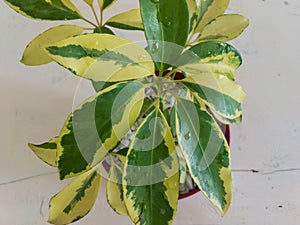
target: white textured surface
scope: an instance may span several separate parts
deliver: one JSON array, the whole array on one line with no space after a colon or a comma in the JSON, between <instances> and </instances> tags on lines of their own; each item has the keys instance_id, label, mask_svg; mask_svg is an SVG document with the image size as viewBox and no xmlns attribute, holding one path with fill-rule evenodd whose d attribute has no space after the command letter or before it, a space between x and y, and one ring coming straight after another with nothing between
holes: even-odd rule
<instances>
[{"instance_id":1,"label":"white textured surface","mask_svg":"<svg viewBox=\"0 0 300 225\"><path fill-rule=\"evenodd\" d=\"M232 127L232 166L234 170L233 176L233 203L228 213L224 218L199 194L180 201L175 225L283 225L298 225L300 220L299 178L300 174L300 96L299 92L300 72L300 0L231 0L230 11L244 14L251 19L251 25L245 33L232 43L243 53L244 63L237 75L238 80L244 87L248 95L244 108L243 124ZM26 45L33 37L53 24L52 22L42 23L21 17L13 12L1 0L0 7L1 34L0 39L1 58L0 63L0 103L0 132L1 136L0 159L0 224L19 225L45 225L47 218L47 200L66 184L58 180L56 175L50 174L55 171L38 160L26 146L27 141L41 142L57 134L64 120L72 108L72 103L78 80L63 69L54 64L40 67L26 67L18 62ZM114 225L129 225L130 221L126 218L116 215L108 208L104 198L104 187L93 210L87 217L76 224L85 225L107 224ZM123 2L116 11L124 7L134 7L133 1ZM132 36L131 32L123 35L139 41L140 36ZM252 169L260 171L257 173L250 172ZM41 174L48 174L35 177Z\"/></svg>"}]
</instances>

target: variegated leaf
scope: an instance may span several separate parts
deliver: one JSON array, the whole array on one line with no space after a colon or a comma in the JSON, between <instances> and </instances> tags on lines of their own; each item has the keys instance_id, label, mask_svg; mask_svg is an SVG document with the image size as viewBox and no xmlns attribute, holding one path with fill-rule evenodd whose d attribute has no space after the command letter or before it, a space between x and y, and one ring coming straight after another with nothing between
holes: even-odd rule
<instances>
[{"instance_id":1,"label":"variegated leaf","mask_svg":"<svg viewBox=\"0 0 300 225\"><path fill-rule=\"evenodd\" d=\"M203 16L206 11L207 11L208 7L212 4L213 0L194 0L196 3L198 8L199 14L199 21Z\"/></svg>"},{"instance_id":2,"label":"variegated leaf","mask_svg":"<svg viewBox=\"0 0 300 225\"><path fill-rule=\"evenodd\" d=\"M70 0L33 0L5 0L6 3L14 10L24 16L35 19L52 20L67 20L80 19L81 17L80 13L74 5Z\"/></svg>"},{"instance_id":3,"label":"variegated leaf","mask_svg":"<svg viewBox=\"0 0 300 225\"><path fill-rule=\"evenodd\" d=\"M56 167L57 165L56 161L57 143L58 137L56 137L49 140L49 141L39 145L29 143L28 145L35 154L37 156L43 161L49 165L52 166Z\"/></svg>"},{"instance_id":4,"label":"variegated leaf","mask_svg":"<svg viewBox=\"0 0 300 225\"><path fill-rule=\"evenodd\" d=\"M108 34L87 34L66 39L49 46L44 47L51 58L58 63L62 65L77 75L94 81L110 81L110 82L136 79L145 77L154 73L154 66L150 56L144 48L126 39Z\"/></svg>"},{"instance_id":5,"label":"variegated leaf","mask_svg":"<svg viewBox=\"0 0 300 225\"><path fill-rule=\"evenodd\" d=\"M152 100L154 99L145 98L144 101L141 111L141 115L145 115L143 116L150 114L148 113L152 112L155 107L157 103L157 99Z\"/></svg>"},{"instance_id":6,"label":"variegated leaf","mask_svg":"<svg viewBox=\"0 0 300 225\"><path fill-rule=\"evenodd\" d=\"M221 15L205 26L203 30L197 38L195 42L205 40L216 40L225 41L223 42L229 41L239 36L246 28L249 24L249 19L241 15L237 14L227 14L225 15Z\"/></svg>"},{"instance_id":7,"label":"variegated leaf","mask_svg":"<svg viewBox=\"0 0 300 225\"><path fill-rule=\"evenodd\" d=\"M71 223L76 221L80 219L86 215L92 208L97 197L100 185L101 178L96 170L92 169L80 175L61 191L53 197L51 199L49 203L49 216L48 221L53 224L58 225L62 225Z\"/></svg>"},{"instance_id":8,"label":"variegated leaf","mask_svg":"<svg viewBox=\"0 0 300 225\"><path fill-rule=\"evenodd\" d=\"M225 117L211 109L211 111L213 115L216 120L223 124L227 124L228 125L241 123L242 119L242 115L241 115L238 117L233 119L229 119Z\"/></svg>"},{"instance_id":9,"label":"variegated leaf","mask_svg":"<svg viewBox=\"0 0 300 225\"><path fill-rule=\"evenodd\" d=\"M117 28L121 29L132 30L142 30L144 29L140 12L140 9L133 9L116 15L107 20L106 25Z\"/></svg>"},{"instance_id":10,"label":"variegated leaf","mask_svg":"<svg viewBox=\"0 0 300 225\"><path fill-rule=\"evenodd\" d=\"M108 176L106 192L107 200L108 203L114 211L121 215L128 215L126 206L124 200L123 194L122 179L122 173L123 171L121 167L116 164L117 163L112 162L111 167L109 171L109 176Z\"/></svg>"},{"instance_id":11,"label":"variegated leaf","mask_svg":"<svg viewBox=\"0 0 300 225\"><path fill-rule=\"evenodd\" d=\"M187 0L188 8L189 8L190 24L190 31L192 31L194 29L197 24L199 17L199 12L197 4L195 0Z\"/></svg>"},{"instance_id":12,"label":"variegated leaf","mask_svg":"<svg viewBox=\"0 0 300 225\"><path fill-rule=\"evenodd\" d=\"M136 132L128 153L124 169L123 180L124 198L128 213L131 219L135 224L144 225L152 224L171 225L174 219L176 213L178 201L179 181L179 169L178 160L175 148L175 144L168 124L161 111L154 109L145 119Z\"/></svg>"},{"instance_id":13,"label":"variegated leaf","mask_svg":"<svg viewBox=\"0 0 300 225\"><path fill-rule=\"evenodd\" d=\"M73 4L72 0L61 0L62 3L70 9L75 12L79 15L80 15L80 12L77 7ZM58 2L58 4L54 1L58 1L56 0L51 0L53 5L60 5Z\"/></svg>"},{"instance_id":14,"label":"variegated leaf","mask_svg":"<svg viewBox=\"0 0 300 225\"><path fill-rule=\"evenodd\" d=\"M98 82L92 82L93 87L96 92L98 92L105 89L106 88L111 86L117 83L118 82L104 82L100 81Z\"/></svg>"},{"instance_id":15,"label":"variegated leaf","mask_svg":"<svg viewBox=\"0 0 300 225\"><path fill-rule=\"evenodd\" d=\"M150 0L140 0L140 8L146 37L148 44L148 50L152 56L153 60L156 64L156 68L162 71L169 67L168 63L169 64L174 63L176 59L181 53L184 48L180 46L185 46L190 29L190 24L189 9L186 0L166 0L162 1Z\"/></svg>"},{"instance_id":16,"label":"variegated leaf","mask_svg":"<svg viewBox=\"0 0 300 225\"><path fill-rule=\"evenodd\" d=\"M78 107L74 111L67 119L59 135L57 150L57 155L58 169L61 180L83 172L102 161L108 152L112 150L135 122L139 115L143 102L145 86L138 82L132 81L115 84L101 91L85 101Z\"/></svg>"},{"instance_id":17,"label":"variegated leaf","mask_svg":"<svg viewBox=\"0 0 300 225\"><path fill-rule=\"evenodd\" d=\"M245 98L245 94L241 86L235 82L230 80L225 76L214 74L210 72L203 72L203 68L193 67L194 71L191 70L187 73L191 76L181 81L193 94L194 96L202 101L210 108L219 114L223 117L229 119L235 119L242 114L242 103Z\"/></svg>"},{"instance_id":18,"label":"variegated leaf","mask_svg":"<svg viewBox=\"0 0 300 225\"><path fill-rule=\"evenodd\" d=\"M237 49L230 45L224 42L218 41L205 41L198 44L190 48L181 58L179 64L186 64L196 62L204 63L202 64L213 73L227 76L230 80L235 80L234 72L242 63L242 59L240 54Z\"/></svg>"},{"instance_id":19,"label":"variegated leaf","mask_svg":"<svg viewBox=\"0 0 300 225\"><path fill-rule=\"evenodd\" d=\"M49 29L39 35L33 40L32 40L26 48L23 54L22 60L20 61L26 65L35 66L49 63L53 60L47 55L42 46L44 45L48 45L55 42L60 41L69 37L75 36L83 33L84 29L82 27L74 25L61 25Z\"/></svg>"},{"instance_id":20,"label":"variegated leaf","mask_svg":"<svg viewBox=\"0 0 300 225\"><path fill-rule=\"evenodd\" d=\"M176 129L178 141L181 148L191 175L195 183L204 194L222 213L224 215L230 206L231 198L232 179L230 165L230 157L229 148L225 138L220 128L213 118L208 114L206 110L201 109L201 106L185 99L177 98L175 105Z\"/></svg>"},{"instance_id":21,"label":"variegated leaf","mask_svg":"<svg viewBox=\"0 0 300 225\"><path fill-rule=\"evenodd\" d=\"M207 24L217 17L223 14L226 10L230 1L231 0L200 0L199 2L198 0L198 4L200 15L200 19L197 26L196 27L194 33L201 32Z\"/></svg>"},{"instance_id":22,"label":"variegated leaf","mask_svg":"<svg viewBox=\"0 0 300 225\"><path fill-rule=\"evenodd\" d=\"M90 6L92 6L94 1L95 0L84 0L84 2L85 2Z\"/></svg>"},{"instance_id":23,"label":"variegated leaf","mask_svg":"<svg viewBox=\"0 0 300 225\"><path fill-rule=\"evenodd\" d=\"M101 10L103 10L115 3L117 0L98 0L98 4Z\"/></svg>"}]
</instances>

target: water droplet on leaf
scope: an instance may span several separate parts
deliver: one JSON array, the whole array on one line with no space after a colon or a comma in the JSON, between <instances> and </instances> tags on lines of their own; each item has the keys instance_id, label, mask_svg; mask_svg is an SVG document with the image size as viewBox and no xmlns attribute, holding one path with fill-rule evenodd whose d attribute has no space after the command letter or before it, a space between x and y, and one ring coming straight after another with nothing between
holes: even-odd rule
<instances>
[{"instance_id":1,"label":"water droplet on leaf","mask_svg":"<svg viewBox=\"0 0 300 225\"><path fill-rule=\"evenodd\" d=\"M162 208L161 210L160 208L160 214L163 215L166 213L166 210Z\"/></svg>"},{"instance_id":2,"label":"water droplet on leaf","mask_svg":"<svg viewBox=\"0 0 300 225\"><path fill-rule=\"evenodd\" d=\"M185 134L184 137L186 140L189 140L191 136L191 132L189 132Z\"/></svg>"},{"instance_id":3,"label":"water droplet on leaf","mask_svg":"<svg viewBox=\"0 0 300 225\"><path fill-rule=\"evenodd\" d=\"M154 53L158 51L159 47L159 43L157 42L153 42L151 48L151 52Z\"/></svg>"},{"instance_id":4,"label":"water droplet on leaf","mask_svg":"<svg viewBox=\"0 0 300 225\"><path fill-rule=\"evenodd\" d=\"M172 23L171 19L168 17L164 17L163 21L162 21L165 26L170 26Z\"/></svg>"},{"instance_id":5,"label":"water droplet on leaf","mask_svg":"<svg viewBox=\"0 0 300 225\"><path fill-rule=\"evenodd\" d=\"M144 61L146 58L147 60L147 55L143 54L144 55L140 55L138 58L139 60Z\"/></svg>"},{"instance_id":6,"label":"water droplet on leaf","mask_svg":"<svg viewBox=\"0 0 300 225\"><path fill-rule=\"evenodd\" d=\"M131 156L132 159L136 159L137 158L137 154L135 153L134 152Z\"/></svg>"}]
</instances>

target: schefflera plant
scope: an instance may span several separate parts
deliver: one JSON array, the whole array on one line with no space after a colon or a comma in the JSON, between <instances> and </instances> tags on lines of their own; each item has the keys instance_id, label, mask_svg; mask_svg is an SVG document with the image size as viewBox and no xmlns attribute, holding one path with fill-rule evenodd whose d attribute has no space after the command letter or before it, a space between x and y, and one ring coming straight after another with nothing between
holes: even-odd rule
<instances>
[{"instance_id":1,"label":"schefflera plant","mask_svg":"<svg viewBox=\"0 0 300 225\"><path fill-rule=\"evenodd\" d=\"M39 145L28 144L39 158L57 169L60 179L74 178L64 189L50 199L49 222L53 224L67 224L78 220L86 215L91 209L97 197L102 176L99 167L105 158L111 157L107 185L107 200L112 209L122 215L128 215L134 224L149 225L171 225L175 217L177 208L181 167L186 167L193 180L202 192L224 215L230 206L231 198L231 178L229 146L217 122L233 124L241 121L242 111L241 107L245 94L239 84L235 82L234 72L243 62L238 50L226 42L236 38L249 24L248 19L239 14L224 14L230 0L139 0L140 8L125 11L103 22L103 14L108 7L114 4L116 0L84 0L95 17L95 23L84 17L78 8L69 0L4 0L10 7L24 16L40 20L83 20L91 26L87 28L69 23L51 28L40 34L26 47L21 62L27 65L42 65L54 61L71 71L75 75L92 81L97 93L83 102L70 113L57 137ZM110 27L144 32L147 43L146 48L114 34ZM127 149L120 147L120 140L125 136L134 124L137 128ZM171 96L174 101L171 106L166 104L166 95ZM177 156L183 157L185 162L180 164Z\"/></svg>"}]
</instances>

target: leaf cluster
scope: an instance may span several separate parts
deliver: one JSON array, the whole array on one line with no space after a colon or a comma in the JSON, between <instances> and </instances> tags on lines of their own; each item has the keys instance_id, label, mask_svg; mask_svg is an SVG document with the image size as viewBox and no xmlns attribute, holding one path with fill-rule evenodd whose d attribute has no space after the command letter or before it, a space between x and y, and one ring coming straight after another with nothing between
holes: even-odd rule
<instances>
[{"instance_id":1,"label":"leaf cluster","mask_svg":"<svg viewBox=\"0 0 300 225\"><path fill-rule=\"evenodd\" d=\"M29 146L40 159L57 168L60 179L76 177L72 182L50 200L49 222L55 224L69 224L83 217L90 211L97 197L101 180L105 175L102 166L107 170L107 202L119 214L129 216L134 224L147 225L167 225L172 223L176 215L181 178L187 171L203 194L225 215L231 203L231 178L229 145L219 124L233 124L241 121L242 105L245 95L243 89L235 80L234 72L243 63L239 51L227 42L239 36L249 24L248 18L237 14L225 14L230 0L139 0L140 8L122 12L103 22L103 16L107 9L114 4L117 0L85 0L95 18L94 22L84 17L77 6L70 0L4 0L12 9L26 17L41 20L84 20L90 27L83 27L76 24L64 24L50 28L33 39L25 49L21 62L27 65L36 66L55 62L69 70L75 75L89 80L93 83L96 93L78 106L67 118L58 136L40 145L29 144ZM147 42L146 48L114 34L116 29L143 31Z\"/></svg>"}]
</instances>

